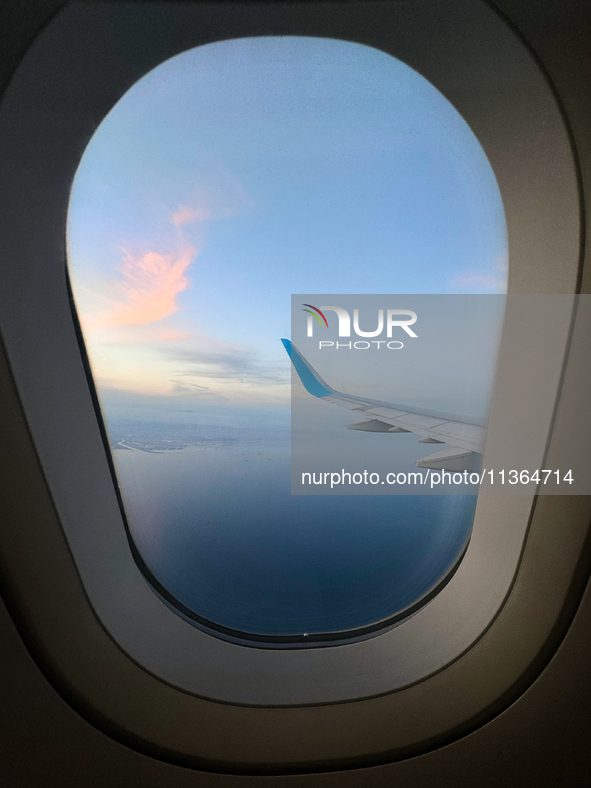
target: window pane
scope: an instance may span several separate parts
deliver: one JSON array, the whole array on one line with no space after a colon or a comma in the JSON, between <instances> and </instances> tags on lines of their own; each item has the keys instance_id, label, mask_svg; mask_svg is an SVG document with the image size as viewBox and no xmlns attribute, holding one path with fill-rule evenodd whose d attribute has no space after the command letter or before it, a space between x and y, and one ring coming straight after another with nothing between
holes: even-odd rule
<instances>
[{"instance_id":1,"label":"window pane","mask_svg":"<svg viewBox=\"0 0 591 788\"><path fill-rule=\"evenodd\" d=\"M351 292L417 293L504 292L506 285L506 226L497 183L480 144L452 105L424 78L388 54L352 42L306 37L259 37L219 42L188 51L160 65L134 85L102 122L85 151L73 185L68 224L68 262L76 306L108 433L131 536L147 569L170 595L214 626L272 637L334 632L369 626L398 614L425 597L454 568L469 538L476 498L472 496L413 497L290 496L290 364L279 338L290 336L290 293Z\"/></svg>"}]
</instances>

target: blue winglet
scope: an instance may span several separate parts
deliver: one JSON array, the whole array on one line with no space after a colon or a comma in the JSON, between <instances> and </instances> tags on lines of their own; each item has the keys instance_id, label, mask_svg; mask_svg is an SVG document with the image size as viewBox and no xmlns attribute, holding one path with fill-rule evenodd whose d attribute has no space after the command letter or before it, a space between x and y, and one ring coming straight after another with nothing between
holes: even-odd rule
<instances>
[{"instance_id":1,"label":"blue winglet","mask_svg":"<svg viewBox=\"0 0 591 788\"><path fill-rule=\"evenodd\" d=\"M302 383L308 392L314 396L319 398L327 396L334 393L334 389L331 389L306 360L292 343L287 339L281 339L284 346Z\"/></svg>"}]
</instances>

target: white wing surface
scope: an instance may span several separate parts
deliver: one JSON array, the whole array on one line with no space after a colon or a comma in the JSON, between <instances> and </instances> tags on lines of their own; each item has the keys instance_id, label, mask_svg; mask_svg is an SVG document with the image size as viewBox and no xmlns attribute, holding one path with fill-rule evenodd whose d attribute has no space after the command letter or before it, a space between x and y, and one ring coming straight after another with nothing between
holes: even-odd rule
<instances>
[{"instance_id":1,"label":"white wing surface","mask_svg":"<svg viewBox=\"0 0 591 788\"><path fill-rule=\"evenodd\" d=\"M364 418L349 425L349 429L373 432L389 432L394 433L411 432L421 436L420 442L428 444L444 444L448 447L418 461L416 466L453 471L472 470L478 466L484 450L486 435L485 422L475 417L424 409L396 403L383 402L336 391L325 382L293 344L287 339L281 340L303 385L310 394L326 402L341 406Z\"/></svg>"}]
</instances>

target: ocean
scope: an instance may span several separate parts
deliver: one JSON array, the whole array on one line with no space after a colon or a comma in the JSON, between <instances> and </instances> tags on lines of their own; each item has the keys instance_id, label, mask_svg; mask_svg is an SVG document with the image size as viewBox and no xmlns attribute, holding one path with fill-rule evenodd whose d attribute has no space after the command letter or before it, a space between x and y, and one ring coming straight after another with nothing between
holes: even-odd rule
<instances>
[{"instance_id":1,"label":"ocean","mask_svg":"<svg viewBox=\"0 0 591 788\"><path fill-rule=\"evenodd\" d=\"M291 496L289 434L237 430L229 434L213 427L195 429L188 443L168 435L168 446L153 425L149 440L139 428L123 437L111 428L113 454L132 538L150 571L175 598L202 617L222 626L260 635L295 635L333 632L367 626L397 614L423 598L453 568L469 539L477 496L356 496Z\"/></svg>"}]
</instances>

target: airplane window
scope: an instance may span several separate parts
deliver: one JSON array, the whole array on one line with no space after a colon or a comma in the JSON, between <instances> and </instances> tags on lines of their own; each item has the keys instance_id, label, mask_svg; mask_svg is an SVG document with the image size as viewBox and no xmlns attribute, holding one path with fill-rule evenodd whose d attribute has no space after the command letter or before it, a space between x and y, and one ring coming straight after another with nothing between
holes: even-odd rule
<instances>
[{"instance_id":1,"label":"airplane window","mask_svg":"<svg viewBox=\"0 0 591 788\"><path fill-rule=\"evenodd\" d=\"M87 147L74 180L68 216L68 265L75 305L100 404L129 531L139 564L162 596L194 620L216 632L272 642L331 641L387 625L428 599L453 571L469 540L476 496L292 496L290 488L290 361L279 339L290 336L290 293L501 293L506 291L507 241L503 207L494 174L478 140L453 106L422 76L395 58L369 46L332 39L279 36L228 40L200 46L168 60L140 79L109 112Z\"/></svg>"}]
</instances>

